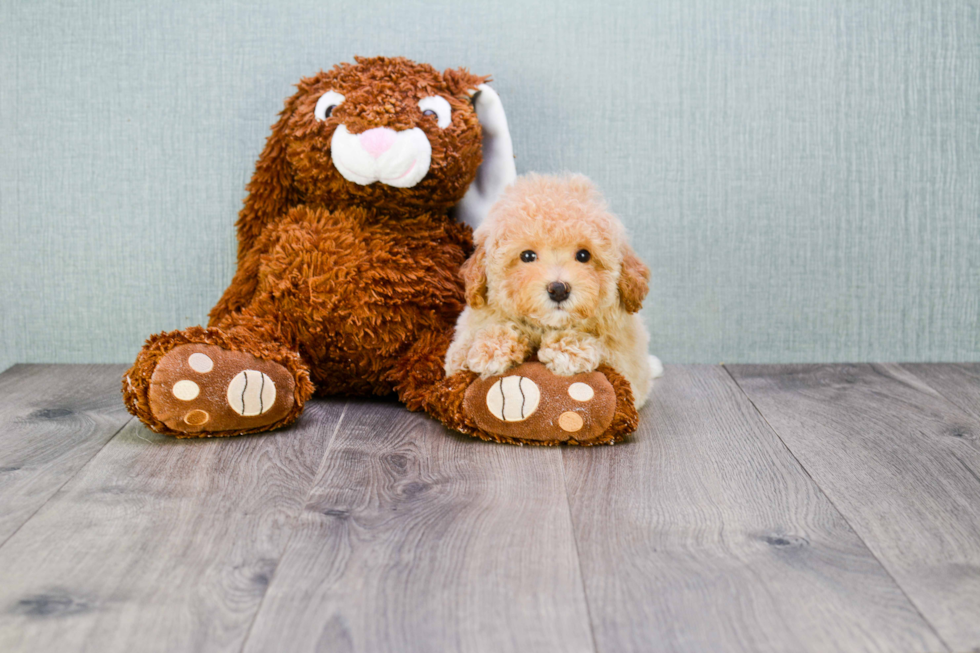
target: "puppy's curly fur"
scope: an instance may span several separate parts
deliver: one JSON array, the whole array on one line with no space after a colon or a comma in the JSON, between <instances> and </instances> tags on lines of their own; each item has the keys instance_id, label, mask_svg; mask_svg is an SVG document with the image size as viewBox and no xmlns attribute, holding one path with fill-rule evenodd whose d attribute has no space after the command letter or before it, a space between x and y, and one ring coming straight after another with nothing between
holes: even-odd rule
<instances>
[{"instance_id":1,"label":"puppy's curly fur","mask_svg":"<svg viewBox=\"0 0 980 653\"><path fill-rule=\"evenodd\" d=\"M454 340L447 353L446 374L467 370L486 377L501 374L535 354L555 374L569 376L607 365L619 371L630 383L638 409L645 403L653 380L662 370L659 360L647 354L649 335L637 312L648 290L649 271L627 243L624 226L609 210L594 184L581 174L561 177L530 175L519 179L501 198L475 234L476 250L463 267L467 304L457 323Z\"/></svg>"}]
</instances>

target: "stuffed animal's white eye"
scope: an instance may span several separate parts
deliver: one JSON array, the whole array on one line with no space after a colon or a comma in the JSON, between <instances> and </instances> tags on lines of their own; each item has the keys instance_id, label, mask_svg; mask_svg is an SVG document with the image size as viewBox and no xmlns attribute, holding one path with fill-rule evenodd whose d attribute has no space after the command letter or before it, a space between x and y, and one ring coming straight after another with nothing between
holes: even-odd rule
<instances>
[{"instance_id":1,"label":"stuffed animal's white eye","mask_svg":"<svg viewBox=\"0 0 980 653\"><path fill-rule=\"evenodd\" d=\"M321 121L325 120L330 117L334 109L344 101L344 96L334 91L328 91L319 98L314 111L316 120Z\"/></svg>"},{"instance_id":2,"label":"stuffed animal's white eye","mask_svg":"<svg viewBox=\"0 0 980 653\"><path fill-rule=\"evenodd\" d=\"M444 98L440 96L430 96L420 100L418 105L424 116L431 116L436 117L438 126L442 129L448 127L451 121L451 108L449 102Z\"/></svg>"}]
</instances>

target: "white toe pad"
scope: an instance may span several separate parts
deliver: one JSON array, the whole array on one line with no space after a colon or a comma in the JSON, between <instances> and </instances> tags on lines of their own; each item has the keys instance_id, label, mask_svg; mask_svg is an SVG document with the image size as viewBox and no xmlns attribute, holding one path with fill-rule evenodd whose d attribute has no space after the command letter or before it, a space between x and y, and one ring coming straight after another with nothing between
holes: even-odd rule
<instances>
[{"instance_id":1,"label":"white toe pad","mask_svg":"<svg viewBox=\"0 0 980 653\"><path fill-rule=\"evenodd\" d=\"M271 409L275 402L276 394L275 384L269 376L259 371L253 370L244 370L234 377L229 384L227 391L227 401L231 408L238 414L246 417L259 415Z\"/></svg>"},{"instance_id":2,"label":"white toe pad","mask_svg":"<svg viewBox=\"0 0 980 653\"><path fill-rule=\"evenodd\" d=\"M198 384L189 380L180 380L175 383L172 390L173 395L178 399L185 401L189 401L195 399L198 395L200 391Z\"/></svg>"},{"instance_id":3,"label":"white toe pad","mask_svg":"<svg viewBox=\"0 0 980 653\"><path fill-rule=\"evenodd\" d=\"M510 422L522 421L532 415L537 408L540 400L540 392L538 387L531 379L516 375L501 378L491 386L486 397L487 407L491 414L498 419Z\"/></svg>"},{"instance_id":4,"label":"white toe pad","mask_svg":"<svg viewBox=\"0 0 980 653\"><path fill-rule=\"evenodd\" d=\"M188 361L189 366L195 371L199 373L209 373L213 368L213 360L205 354L197 352L190 355Z\"/></svg>"}]
</instances>

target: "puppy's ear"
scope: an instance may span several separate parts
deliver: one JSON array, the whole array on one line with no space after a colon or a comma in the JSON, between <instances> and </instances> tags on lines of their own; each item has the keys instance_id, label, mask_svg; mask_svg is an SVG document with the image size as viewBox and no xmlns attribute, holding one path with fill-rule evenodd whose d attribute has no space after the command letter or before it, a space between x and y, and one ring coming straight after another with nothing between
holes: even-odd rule
<instances>
[{"instance_id":1,"label":"puppy's ear","mask_svg":"<svg viewBox=\"0 0 980 653\"><path fill-rule=\"evenodd\" d=\"M246 188L248 195L237 222L239 246L237 259L242 260L251 249L264 227L280 217L290 208L299 203L298 192L294 185L293 173L287 159L286 138L287 124L304 90L300 90L287 100L256 164L254 173Z\"/></svg>"},{"instance_id":2,"label":"puppy's ear","mask_svg":"<svg viewBox=\"0 0 980 653\"><path fill-rule=\"evenodd\" d=\"M485 264L485 251L482 244L477 246L473 254L464 263L460 269L460 273L465 285L465 297L468 305L473 308L479 308L487 304L487 278Z\"/></svg>"},{"instance_id":3,"label":"puppy's ear","mask_svg":"<svg viewBox=\"0 0 980 653\"><path fill-rule=\"evenodd\" d=\"M650 273L649 269L638 257L629 245L624 245L622 266L618 282L618 288L621 304L628 313L636 313L642 306L642 302L648 292Z\"/></svg>"}]
</instances>

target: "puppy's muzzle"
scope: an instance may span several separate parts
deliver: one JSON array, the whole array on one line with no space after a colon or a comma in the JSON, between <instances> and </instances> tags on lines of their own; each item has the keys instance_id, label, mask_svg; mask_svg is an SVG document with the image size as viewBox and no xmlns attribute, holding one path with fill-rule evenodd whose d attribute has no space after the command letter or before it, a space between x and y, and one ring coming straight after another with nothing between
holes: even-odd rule
<instances>
[{"instance_id":1,"label":"puppy's muzzle","mask_svg":"<svg viewBox=\"0 0 980 653\"><path fill-rule=\"evenodd\" d=\"M548 294L551 300L557 303L560 303L567 299L571 291L571 287L569 284L562 282L552 282L548 284L547 289Z\"/></svg>"}]
</instances>

